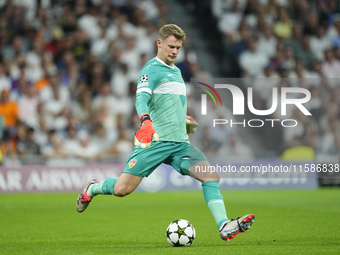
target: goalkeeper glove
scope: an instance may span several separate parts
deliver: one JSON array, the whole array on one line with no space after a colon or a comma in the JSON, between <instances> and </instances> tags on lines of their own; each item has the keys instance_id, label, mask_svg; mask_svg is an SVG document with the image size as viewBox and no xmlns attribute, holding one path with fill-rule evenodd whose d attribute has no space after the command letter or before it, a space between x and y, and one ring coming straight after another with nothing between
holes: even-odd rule
<instances>
[{"instance_id":1,"label":"goalkeeper glove","mask_svg":"<svg viewBox=\"0 0 340 255\"><path fill-rule=\"evenodd\" d=\"M159 138L152 124L152 120L150 116L151 115L145 114L141 116L141 123L140 128L136 133L134 141L134 145L137 147L141 145L141 149L149 148L151 144L152 140L153 137L154 141L159 141Z\"/></svg>"},{"instance_id":2,"label":"goalkeeper glove","mask_svg":"<svg viewBox=\"0 0 340 255\"><path fill-rule=\"evenodd\" d=\"M188 116L186 118L186 128L187 134L193 134L196 132L196 128L200 125L192 118L194 117Z\"/></svg>"}]
</instances>

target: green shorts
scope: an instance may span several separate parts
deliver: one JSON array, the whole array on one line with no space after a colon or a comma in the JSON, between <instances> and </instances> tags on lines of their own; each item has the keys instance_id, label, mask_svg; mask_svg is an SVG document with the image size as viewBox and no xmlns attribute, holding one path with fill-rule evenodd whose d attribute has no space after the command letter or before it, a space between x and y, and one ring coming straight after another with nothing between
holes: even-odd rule
<instances>
[{"instance_id":1,"label":"green shorts","mask_svg":"<svg viewBox=\"0 0 340 255\"><path fill-rule=\"evenodd\" d=\"M150 148L144 149L140 147L135 147L129 158L123 171L123 173L127 173L135 175L141 177L146 177L150 175L160 164L164 163L172 166L178 172L183 175L189 175L189 168L194 165L202 161L208 161L205 155L198 149L194 146L188 143L182 142L165 142L160 141L158 142L152 142Z\"/></svg>"}]
</instances>

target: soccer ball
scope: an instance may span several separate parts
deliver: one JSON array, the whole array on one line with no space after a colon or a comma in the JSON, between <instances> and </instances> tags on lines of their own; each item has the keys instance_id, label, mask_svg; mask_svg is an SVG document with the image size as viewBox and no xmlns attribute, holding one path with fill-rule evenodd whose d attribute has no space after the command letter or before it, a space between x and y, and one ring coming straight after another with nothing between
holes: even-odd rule
<instances>
[{"instance_id":1,"label":"soccer ball","mask_svg":"<svg viewBox=\"0 0 340 255\"><path fill-rule=\"evenodd\" d=\"M166 233L167 240L170 245L176 247L185 246L189 246L194 242L196 235L195 229L192 224L188 221L183 219L179 219L172 222L171 222L167 228Z\"/></svg>"}]
</instances>

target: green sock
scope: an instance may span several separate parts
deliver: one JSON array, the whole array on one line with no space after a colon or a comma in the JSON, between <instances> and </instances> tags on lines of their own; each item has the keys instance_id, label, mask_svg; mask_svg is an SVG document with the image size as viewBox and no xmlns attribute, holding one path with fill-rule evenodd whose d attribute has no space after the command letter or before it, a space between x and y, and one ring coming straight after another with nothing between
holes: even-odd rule
<instances>
[{"instance_id":1,"label":"green sock","mask_svg":"<svg viewBox=\"0 0 340 255\"><path fill-rule=\"evenodd\" d=\"M119 178L114 177L110 177L96 184L91 185L90 194L87 195L90 195L95 196L99 194L115 195L114 194L114 188L115 184L118 179Z\"/></svg>"},{"instance_id":2,"label":"green sock","mask_svg":"<svg viewBox=\"0 0 340 255\"><path fill-rule=\"evenodd\" d=\"M213 215L218 226L218 228L220 228L224 222L229 221L227 217L222 195L220 194L219 183L218 181L207 181L202 183L203 192L205 200L209 208Z\"/></svg>"}]
</instances>

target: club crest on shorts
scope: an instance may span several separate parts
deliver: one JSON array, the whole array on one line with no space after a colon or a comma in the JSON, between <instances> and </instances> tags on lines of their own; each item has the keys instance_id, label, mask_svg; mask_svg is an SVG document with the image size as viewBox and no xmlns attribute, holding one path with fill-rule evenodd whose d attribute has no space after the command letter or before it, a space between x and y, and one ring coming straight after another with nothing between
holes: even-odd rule
<instances>
[{"instance_id":1,"label":"club crest on shorts","mask_svg":"<svg viewBox=\"0 0 340 255\"><path fill-rule=\"evenodd\" d=\"M131 168L137 163L137 159L131 159L129 162L129 168Z\"/></svg>"}]
</instances>

